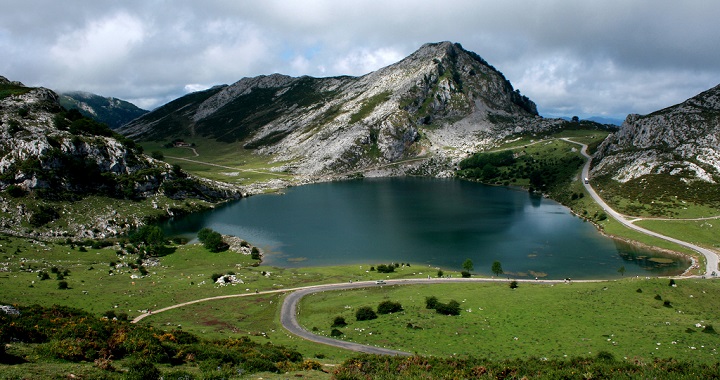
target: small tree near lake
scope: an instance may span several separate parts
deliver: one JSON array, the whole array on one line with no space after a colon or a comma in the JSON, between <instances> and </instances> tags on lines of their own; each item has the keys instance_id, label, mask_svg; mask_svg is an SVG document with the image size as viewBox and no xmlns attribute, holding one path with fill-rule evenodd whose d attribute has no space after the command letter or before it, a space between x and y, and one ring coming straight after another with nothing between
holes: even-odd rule
<instances>
[{"instance_id":1,"label":"small tree near lake","mask_svg":"<svg viewBox=\"0 0 720 380\"><path fill-rule=\"evenodd\" d=\"M463 262L462 267L463 269L468 272L472 272L474 270L474 266L472 260L469 258L468 258Z\"/></svg>"},{"instance_id":2,"label":"small tree near lake","mask_svg":"<svg viewBox=\"0 0 720 380\"><path fill-rule=\"evenodd\" d=\"M504 273L501 263L498 261L494 261L491 268L492 273L496 274L494 275L497 276L498 276Z\"/></svg>"}]
</instances>

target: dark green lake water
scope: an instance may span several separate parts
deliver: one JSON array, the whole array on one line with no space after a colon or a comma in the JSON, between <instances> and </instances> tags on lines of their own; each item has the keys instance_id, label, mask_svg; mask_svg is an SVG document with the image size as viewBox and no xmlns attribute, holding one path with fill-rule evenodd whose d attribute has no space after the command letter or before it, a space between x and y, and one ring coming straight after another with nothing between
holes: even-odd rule
<instances>
[{"instance_id":1,"label":"dark green lake water","mask_svg":"<svg viewBox=\"0 0 720 380\"><path fill-rule=\"evenodd\" d=\"M202 227L209 227L219 232L240 237L263 249L265 253L264 264L285 267L318 266L345 264L371 265L408 262L421 268L429 266L460 270L465 259L470 258L474 264L474 273L489 275L492 262L498 259L506 273L518 278L539 276L551 279L574 278L620 278L619 268L625 266L625 276L652 276L680 274L691 264L687 260L643 250L605 237L598 233L593 225L573 216L568 209L553 201L530 195L525 191L483 185L467 181L417 178L383 178L324 183L287 189L285 194L252 196L211 211L190 215L170 221L164 227L167 234L193 237ZM671 258L671 263L657 263Z\"/></svg>"}]
</instances>

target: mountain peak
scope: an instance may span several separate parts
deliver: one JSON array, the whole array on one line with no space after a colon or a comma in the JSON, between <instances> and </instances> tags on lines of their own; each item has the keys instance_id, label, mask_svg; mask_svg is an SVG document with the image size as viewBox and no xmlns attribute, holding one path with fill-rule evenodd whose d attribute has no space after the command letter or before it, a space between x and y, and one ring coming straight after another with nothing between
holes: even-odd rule
<instances>
[{"instance_id":1,"label":"mountain peak","mask_svg":"<svg viewBox=\"0 0 720 380\"><path fill-rule=\"evenodd\" d=\"M124 128L124 132L135 137L153 139L205 136L228 142L241 142L244 147L272 156L274 160L294 163L284 170L301 174L337 173L424 155L436 155L444 159L489 146L511 134L531 131L535 132L549 127L554 121L539 119L535 104L517 91L503 75L476 54L465 50L460 44L444 41L425 44L409 56L400 61L360 77L345 76L328 78L296 77L274 74L242 79L224 88L202 93L189 94L135 121Z\"/></svg>"}]
</instances>

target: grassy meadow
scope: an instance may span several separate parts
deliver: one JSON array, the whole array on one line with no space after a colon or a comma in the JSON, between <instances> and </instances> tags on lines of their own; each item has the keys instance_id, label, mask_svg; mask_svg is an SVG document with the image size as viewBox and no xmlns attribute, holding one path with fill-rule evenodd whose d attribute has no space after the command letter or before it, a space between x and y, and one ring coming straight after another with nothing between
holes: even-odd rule
<instances>
[{"instance_id":1,"label":"grassy meadow","mask_svg":"<svg viewBox=\"0 0 720 380\"><path fill-rule=\"evenodd\" d=\"M720 336L703 326L717 325L720 305L716 295L720 288L720 281L678 280L675 287L669 286L669 280L640 278L595 283L521 284L514 291L505 283L473 283L405 286L399 285L320 293L308 296L301 303L300 322L308 329L329 336L334 318L341 315L349 325L339 328L343 340L402 350L423 355L446 357L469 356L500 360L534 357L553 359L582 356L592 356L602 351L609 352L619 359L650 362L656 358L671 358L710 363L717 362ZM371 321L356 321L355 311L363 305L376 309L379 303L386 300L401 302L404 311L380 316ZM462 313L458 316L445 316L426 308L425 298L433 296L446 303L453 299L461 303Z\"/></svg>"},{"instance_id":2,"label":"grassy meadow","mask_svg":"<svg viewBox=\"0 0 720 380\"><path fill-rule=\"evenodd\" d=\"M226 143L204 138L196 138L185 142L196 145L191 149L187 147L165 147L166 142L145 142L141 144L146 152L159 152L163 154L163 160L171 164L177 164L185 170L198 176L228 183L244 185L276 179L288 179L292 177L285 173L272 170L285 163L271 162L272 156L254 154L254 150L244 149L242 143Z\"/></svg>"}]
</instances>

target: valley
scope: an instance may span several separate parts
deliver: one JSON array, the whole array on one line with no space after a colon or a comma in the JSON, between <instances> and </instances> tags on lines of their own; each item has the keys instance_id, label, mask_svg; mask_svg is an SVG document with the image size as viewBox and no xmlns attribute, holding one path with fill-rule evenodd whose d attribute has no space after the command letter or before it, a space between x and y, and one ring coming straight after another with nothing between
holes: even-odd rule
<instances>
[{"instance_id":1,"label":"valley","mask_svg":"<svg viewBox=\"0 0 720 380\"><path fill-rule=\"evenodd\" d=\"M57 93L0 78L0 228L0 304L20 310L20 315L0 313L0 378L60 377L117 378L142 369L180 378L230 377L245 371L264 378L331 378L383 377L375 366L398 365L410 375L430 361L443 360L463 366L463 376L499 377L510 367L517 376L580 370L591 375L617 371L636 377L654 376L676 366L686 373L717 373L717 319L717 271L720 159L717 147L720 86L681 103L647 115L630 115L620 128L582 120L539 117L535 103L515 89L505 76L479 56L452 42L426 44L403 60L360 77L298 78L277 74L249 78L189 94L149 112L133 109L132 120L113 130L77 110L61 107ZM687 273L672 279L638 275L625 277L626 267L612 268L614 279L596 282L512 280L529 275L507 272L503 281L487 281L489 264L471 274L480 281L401 285L443 276L464 277L457 268L409 261L390 273L379 273L374 267L398 261L392 257L345 265L296 267L270 266L238 250L213 252L180 236L164 236L155 223L188 214L222 207L229 201L303 185L375 177L460 178L556 200L606 235L640 247L695 258ZM306 296L299 304L299 324L311 333L415 354L407 359L366 356L302 339L283 329L281 310L288 293L304 286L358 283L358 289L329 291ZM389 300L401 300L404 310L369 321L355 321L356 309ZM33 304L61 319L69 334L22 323ZM434 296L463 305L460 316L440 315L424 306L426 297ZM256 358L222 356L220 347L256 352ZM101 106L123 104L111 98L92 98ZM72 326L93 323L81 339ZM338 315L348 322L342 329L331 326ZM258 243L239 235L247 248ZM97 339L101 330L116 338Z\"/></svg>"}]
</instances>

